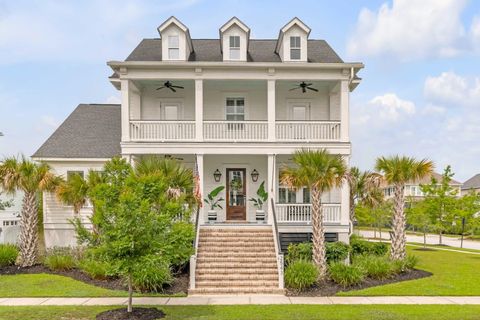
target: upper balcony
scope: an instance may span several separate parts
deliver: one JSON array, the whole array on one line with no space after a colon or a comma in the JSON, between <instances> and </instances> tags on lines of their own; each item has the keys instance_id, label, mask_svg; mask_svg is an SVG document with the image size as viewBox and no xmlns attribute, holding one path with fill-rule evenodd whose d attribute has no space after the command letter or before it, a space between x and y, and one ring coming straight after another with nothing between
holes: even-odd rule
<instances>
[{"instance_id":1,"label":"upper balcony","mask_svg":"<svg viewBox=\"0 0 480 320\"><path fill-rule=\"evenodd\" d=\"M326 142L349 142L348 133L348 84L343 85L341 81L305 81L309 86L305 89L297 86L304 80L175 80L170 83L177 87L168 88L164 86L166 79L150 80L128 81L128 90L122 90L122 142L286 142L293 143Z\"/></svg>"}]
</instances>

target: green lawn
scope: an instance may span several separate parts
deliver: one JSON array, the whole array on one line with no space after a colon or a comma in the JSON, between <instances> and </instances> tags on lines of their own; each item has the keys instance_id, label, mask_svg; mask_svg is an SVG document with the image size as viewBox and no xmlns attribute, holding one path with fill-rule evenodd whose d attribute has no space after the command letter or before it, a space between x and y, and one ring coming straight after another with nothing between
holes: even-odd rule
<instances>
[{"instance_id":1,"label":"green lawn","mask_svg":"<svg viewBox=\"0 0 480 320\"><path fill-rule=\"evenodd\" d=\"M325 305L269 305L265 306L255 305L247 306L163 306L159 308L167 314L166 319L198 319L207 320L220 319L229 320L244 319L248 320L267 319L271 320L282 319L312 319L333 320L338 319L373 320L382 320L386 319L395 320L450 320L457 319L468 320L479 319L480 306L438 305ZM66 319L75 320L95 319L96 313L116 307L43 307L0 307L0 320L14 319L33 320L62 320Z\"/></svg>"},{"instance_id":2,"label":"green lawn","mask_svg":"<svg viewBox=\"0 0 480 320\"><path fill-rule=\"evenodd\" d=\"M420 251L416 248L411 246L407 249L410 254L418 255L419 261L417 268L431 272L433 276L421 279L401 282L382 286L372 287L367 289L347 292L342 292L337 295L346 296L380 296L384 295L401 296L410 295L433 296L437 295L444 296L476 296L480 295L480 279L478 272L480 269L480 255L439 250L433 251Z\"/></svg>"}]
</instances>

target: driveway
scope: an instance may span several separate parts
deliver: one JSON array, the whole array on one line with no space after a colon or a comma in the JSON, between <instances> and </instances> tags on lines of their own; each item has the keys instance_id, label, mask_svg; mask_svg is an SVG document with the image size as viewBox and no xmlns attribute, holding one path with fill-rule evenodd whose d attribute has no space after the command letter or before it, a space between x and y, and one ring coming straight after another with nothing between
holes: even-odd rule
<instances>
[{"instance_id":1,"label":"driveway","mask_svg":"<svg viewBox=\"0 0 480 320\"><path fill-rule=\"evenodd\" d=\"M460 237L448 237L442 236L442 243L449 246L454 247L460 248ZM474 249L480 250L480 241L464 240L463 244L463 248ZM431 244L435 245L439 244L439 236L434 234L427 234L426 240L427 244ZM417 235L413 235L407 234L407 242L414 242L423 243L424 239L423 236ZM360 233L363 237L372 238L374 237L374 231L368 230L359 230ZM382 239L390 240L388 231L382 231ZM376 234L378 238L379 236L378 230ZM356 234L359 231L355 231Z\"/></svg>"}]
</instances>

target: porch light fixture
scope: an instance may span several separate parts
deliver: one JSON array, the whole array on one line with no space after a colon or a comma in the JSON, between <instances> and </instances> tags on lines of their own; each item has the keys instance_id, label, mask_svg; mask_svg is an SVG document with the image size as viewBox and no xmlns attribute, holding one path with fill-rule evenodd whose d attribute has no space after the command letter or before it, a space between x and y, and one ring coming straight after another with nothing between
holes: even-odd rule
<instances>
[{"instance_id":1,"label":"porch light fixture","mask_svg":"<svg viewBox=\"0 0 480 320\"><path fill-rule=\"evenodd\" d=\"M216 170L213 174L215 182L220 182L222 174L217 168Z\"/></svg>"},{"instance_id":2,"label":"porch light fixture","mask_svg":"<svg viewBox=\"0 0 480 320\"><path fill-rule=\"evenodd\" d=\"M258 181L259 173L255 168L251 173L251 177L253 182L257 182Z\"/></svg>"}]
</instances>

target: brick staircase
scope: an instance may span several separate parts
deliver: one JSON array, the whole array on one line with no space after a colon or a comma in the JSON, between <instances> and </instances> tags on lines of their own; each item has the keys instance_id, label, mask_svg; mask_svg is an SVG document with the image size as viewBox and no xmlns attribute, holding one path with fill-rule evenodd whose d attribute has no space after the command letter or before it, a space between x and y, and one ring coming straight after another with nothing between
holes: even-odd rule
<instances>
[{"instance_id":1,"label":"brick staircase","mask_svg":"<svg viewBox=\"0 0 480 320\"><path fill-rule=\"evenodd\" d=\"M277 262L272 228L264 226L206 226L200 228L195 279L196 288L189 290L189 294L283 294L285 290L279 289Z\"/></svg>"}]
</instances>

